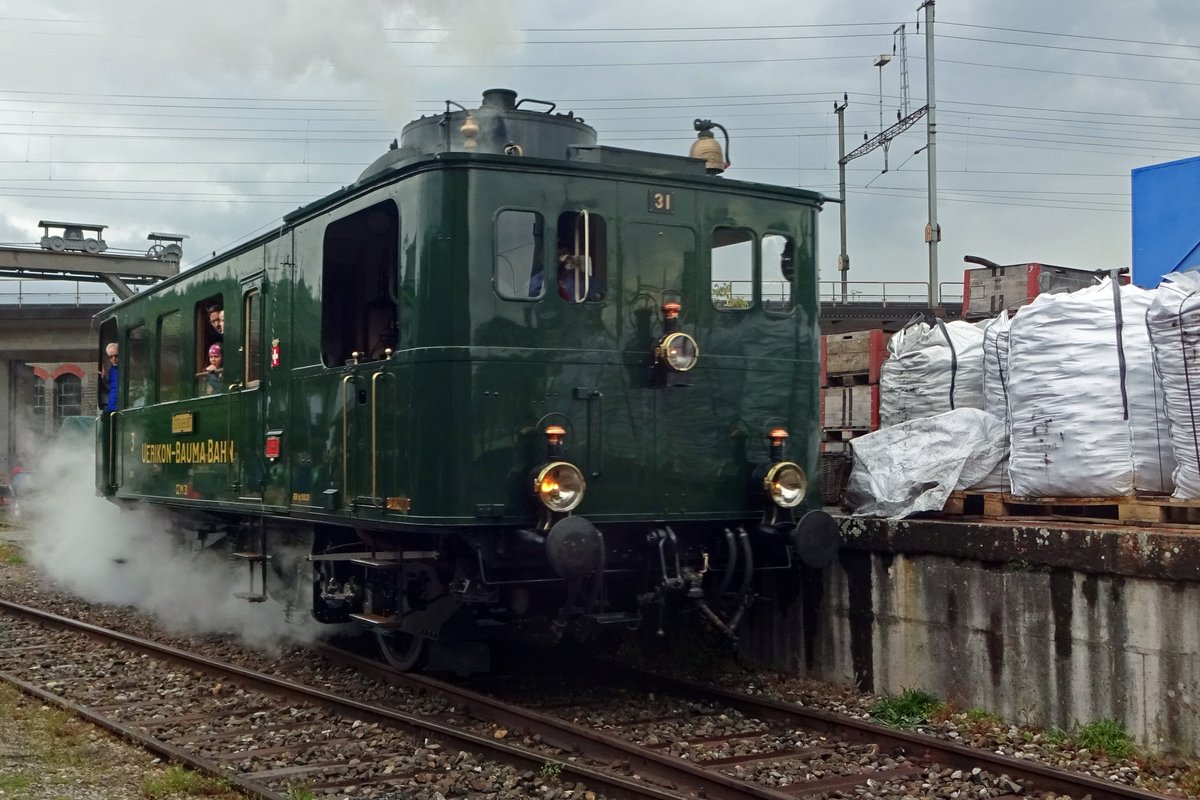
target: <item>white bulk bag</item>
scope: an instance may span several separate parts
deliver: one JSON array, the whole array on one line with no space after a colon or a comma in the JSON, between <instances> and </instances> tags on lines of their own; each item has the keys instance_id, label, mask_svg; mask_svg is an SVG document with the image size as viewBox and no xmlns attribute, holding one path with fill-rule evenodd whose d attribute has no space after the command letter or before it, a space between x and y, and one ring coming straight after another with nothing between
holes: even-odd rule
<instances>
[{"instance_id":1,"label":"white bulk bag","mask_svg":"<svg viewBox=\"0 0 1200 800\"><path fill-rule=\"evenodd\" d=\"M931 416L959 408L983 408L982 373L982 352L983 332L979 327L962 321L943 323L939 321L932 326L923 322L911 324L892 336L888 345L889 356L882 365L880 383L880 422L882 427Z\"/></svg>"},{"instance_id":2,"label":"white bulk bag","mask_svg":"<svg viewBox=\"0 0 1200 800\"><path fill-rule=\"evenodd\" d=\"M1200 499L1200 273L1190 271L1168 275L1155 293L1155 297L1147 313L1147 324L1152 343L1155 363L1162 386L1165 402L1165 409L1176 467L1174 471L1175 498Z\"/></svg>"},{"instance_id":3,"label":"white bulk bag","mask_svg":"<svg viewBox=\"0 0 1200 800\"><path fill-rule=\"evenodd\" d=\"M1133 286L1116 286L1108 278L1096 286L1070 293L1043 294L1021 309L1012 322L1009 339L1008 380L1011 450L1009 471L1013 494L1055 497L1104 497L1170 490L1173 461L1145 320L1153 293Z\"/></svg>"},{"instance_id":4,"label":"white bulk bag","mask_svg":"<svg viewBox=\"0 0 1200 800\"><path fill-rule=\"evenodd\" d=\"M858 516L873 516L897 519L919 512L941 510L951 491L974 485L996 465L1006 449L1006 431L1000 420L980 409L959 409L938 415L909 421L863 435L850 441L854 461L844 500Z\"/></svg>"},{"instance_id":5,"label":"white bulk bag","mask_svg":"<svg viewBox=\"0 0 1200 800\"><path fill-rule=\"evenodd\" d=\"M1007 394L1009 337L1011 321L1007 311L1002 311L996 318L987 321L983 330L983 383L984 409L1003 422L1006 432L1010 423ZM1009 463L1007 438L1003 457L992 471L971 489L988 492L1008 492L1010 488L1008 473Z\"/></svg>"}]
</instances>

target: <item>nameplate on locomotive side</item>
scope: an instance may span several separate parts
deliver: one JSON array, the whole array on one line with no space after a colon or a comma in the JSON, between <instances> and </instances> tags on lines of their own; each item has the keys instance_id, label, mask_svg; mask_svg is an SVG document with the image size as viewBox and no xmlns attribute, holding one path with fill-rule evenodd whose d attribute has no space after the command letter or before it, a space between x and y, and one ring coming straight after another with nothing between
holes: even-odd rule
<instances>
[{"instance_id":1,"label":"nameplate on locomotive side","mask_svg":"<svg viewBox=\"0 0 1200 800\"><path fill-rule=\"evenodd\" d=\"M674 214L673 201L673 194L667 191L651 189L648 193L648 211L655 213L668 214Z\"/></svg>"},{"instance_id":2,"label":"nameplate on locomotive side","mask_svg":"<svg viewBox=\"0 0 1200 800\"><path fill-rule=\"evenodd\" d=\"M171 422L171 429L173 434L189 434L194 432L194 415L191 411L172 415Z\"/></svg>"}]
</instances>

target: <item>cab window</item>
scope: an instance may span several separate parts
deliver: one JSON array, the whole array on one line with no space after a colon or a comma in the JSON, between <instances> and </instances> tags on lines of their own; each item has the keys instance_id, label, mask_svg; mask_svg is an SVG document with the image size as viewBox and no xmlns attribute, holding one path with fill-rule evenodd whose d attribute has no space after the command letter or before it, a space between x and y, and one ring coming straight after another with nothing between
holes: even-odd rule
<instances>
[{"instance_id":1,"label":"cab window","mask_svg":"<svg viewBox=\"0 0 1200 800\"><path fill-rule=\"evenodd\" d=\"M711 276L710 293L713 306L719 310L747 310L753 306L754 294L754 232L745 228L720 227L713 230L711 246Z\"/></svg>"},{"instance_id":2,"label":"cab window","mask_svg":"<svg viewBox=\"0 0 1200 800\"><path fill-rule=\"evenodd\" d=\"M794 304L795 250L795 241L790 237L779 234L765 234L761 240L760 249L763 281L761 294L765 310L784 312L790 311Z\"/></svg>"},{"instance_id":3,"label":"cab window","mask_svg":"<svg viewBox=\"0 0 1200 800\"><path fill-rule=\"evenodd\" d=\"M260 289L255 288L245 293L243 301L243 344L244 384L248 388L258 385L261 375L262 355L262 294Z\"/></svg>"},{"instance_id":4,"label":"cab window","mask_svg":"<svg viewBox=\"0 0 1200 800\"><path fill-rule=\"evenodd\" d=\"M397 347L399 314L398 286L399 272L400 223L398 208L394 201L387 200L330 223L325 231L322 253L321 345L323 362L328 366L340 365L352 360L382 360Z\"/></svg>"},{"instance_id":5,"label":"cab window","mask_svg":"<svg viewBox=\"0 0 1200 800\"><path fill-rule=\"evenodd\" d=\"M194 322L196 347L194 360L195 372L201 372L207 363L207 357L211 347L216 344L223 351L224 341L225 308L222 295L218 294L199 301L194 308Z\"/></svg>"},{"instance_id":6,"label":"cab window","mask_svg":"<svg viewBox=\"0 0 1200 800\"><path fill-rule=\"evenodd\" d=\"M508 209L497 213L494 234L495 265L494 283L498 296L507 299L536 299L542 297L544 290L544 255L543 251L544 227L542 216L536 212Z\"/></svg>"},{"instance_id":7,"label":"cab window","mask_svg":"<svg viewBox=\"0 0 1200 800\"><path fill-rule=\"evenodd\" d=\"M126 384L126 400L124 408L140 408L150 403L150 335L145 324L140 324L128 329L126 345L119 352L124 365L120 379Z\"/></svg>"},{"instance_id":8,"label":"cab window","mask_svg":"<svg viewBox=\"0 0 1200 800\"><path fill-rule=\"evenodd\" d=\"M186 381L181 379L181 367L184 363L183 342L183 326L181 312L175 311L159 317L157 325L157 362L156 366L157 390L157 402L166 402L178 400L182 398L182 387Z\"/></svg>"},{"instance_id":9,"label":"cab window","mask_svg":"<svg viewBox=\"0 0 1200 800\"><path fill-rule=\"evenodd\" d=\"M573 303L592 302L602 300L606 294L607 271L606 267L607 255L606 226L605 220L597 214L584 210L560 214L557 224L556 272L558 294L563 299Z\"/></svg>"}]
</instances>

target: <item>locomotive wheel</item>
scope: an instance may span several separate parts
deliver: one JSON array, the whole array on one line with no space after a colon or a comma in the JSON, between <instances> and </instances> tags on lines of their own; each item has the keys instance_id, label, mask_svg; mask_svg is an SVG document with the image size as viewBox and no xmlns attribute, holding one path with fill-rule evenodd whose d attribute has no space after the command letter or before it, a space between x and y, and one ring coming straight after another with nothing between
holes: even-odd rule
<instances>
[{"instance_id":1,"label":"locomotive wheel","mask_svg":"<svg viewBox=\"0 0 1200 800\"><path fill-rule=\"evenodd\" d=\"M376 629L375 634L382 654L389 665L394 668L401 671L409 671L418 670L424 665L428 651L428 639L418 635L398 633L394 633Z\"/></svg>"}]
</instances>

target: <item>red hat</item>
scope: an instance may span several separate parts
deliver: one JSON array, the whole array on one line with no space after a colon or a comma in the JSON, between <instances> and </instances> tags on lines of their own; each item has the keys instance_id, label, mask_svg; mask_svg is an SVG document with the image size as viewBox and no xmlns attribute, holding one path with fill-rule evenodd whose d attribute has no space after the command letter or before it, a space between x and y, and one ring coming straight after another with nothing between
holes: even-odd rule
<instances>
[{"instance_id":1,"label":"red hat","mask_svg":"<svg viewBox=\"0 0 1200 800\"><path fill-rule=\"evenodd\" d=\"M220 356L222 355L222 349L220 344L214 344L209 347L208 351L208 355L211 356L215 355Z\"/></svg>"}]
</instances>

